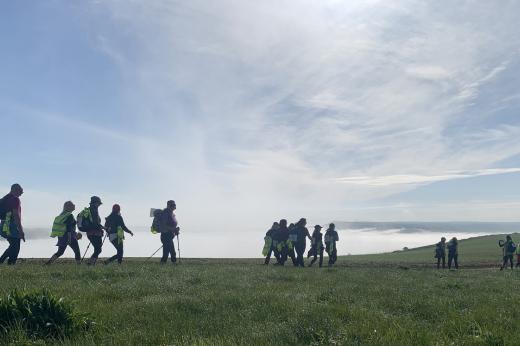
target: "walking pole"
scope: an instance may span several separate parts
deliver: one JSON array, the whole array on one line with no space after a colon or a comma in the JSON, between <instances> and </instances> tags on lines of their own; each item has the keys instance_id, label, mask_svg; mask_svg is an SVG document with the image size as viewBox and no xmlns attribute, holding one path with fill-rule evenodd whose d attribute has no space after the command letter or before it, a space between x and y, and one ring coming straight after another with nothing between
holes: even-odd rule
<instances>
[{"instance_id":1,"label":"walking pole","mask_svg":"<svg viewBox=\"0 0 520 346\"><path fill-rule=\"evenodd\" d=\"M146 261L150 260L157 252L163 248L163 245L153 253Z\"/></svg>"},{"instance_id":2,"label":"walking pole","mask_svg":"<svg viewBox=\"0 0 520 346\"><path fill-rule=\"evenodd\" d=\"M91 244L91 242L89 242L89 244L86 249L81 261L81 263L84 259L89 248Z\"/></svg>"},{"instance_id":3,"label":"walking pole","mask_svg":"<svg viewBox=\"0 0 520 346\"><path fill-rule=\"evenodd\" d=\"M181 261L181 254L180 247L179 234L177 234L178 251L179 255L178 258L179 256L179 264Z\"/></svg>"}]
</instances>

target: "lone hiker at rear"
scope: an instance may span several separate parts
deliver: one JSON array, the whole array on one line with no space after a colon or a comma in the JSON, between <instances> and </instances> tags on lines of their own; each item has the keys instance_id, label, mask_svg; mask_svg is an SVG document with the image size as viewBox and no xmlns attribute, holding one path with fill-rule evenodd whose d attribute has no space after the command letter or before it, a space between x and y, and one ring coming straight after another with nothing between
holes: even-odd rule
<instances>
[{"instance_id":1,"label":"lone hiker at rear","mask_svg":"<svg viewBox=\"0 0 520 346\"><path fill-rule=\"evenodd\" d=\"M337 260L337 251L336 242L339 241L339 236L336 230L335 229L335 224L331 223L325 234L324 239L324 240L326 247L326 252L327 252L329 256L329 260L328 265L330 267L334 266Z\"/></svg>"},{"instance_id":2,"label":"lone hiker at rear","mask_svg":"<svg viewBox=\"0 0 520 346\"><path fill-rule=\"evenodd\" d=\"M58 251L44 264L49 265L63 255L67 247L70 246L74 253L76 262L79 265L81 261L81 256L78 242L78 238L81 239L81 233L76 233L76 221L72 213L75 209L75 205L70 201L64 202L64 204L62 213L55 218L52 229L51 238L59 237L56 246L58 246Z\"/></svg>"},{"instance_id":3,"label":"lone hiker at rear","mask_svg":"<svg viewBox=\"0 0 520 346\"><path fill-rule=\"evenodd\" d=\"M78 214L77 221L79 230L87 233L87 236L93 247L94 251L87 265L95 265L99 255L102 251L103 240L102 240L104 227L101 224L101 219L99 215L98 209L102 204L101 199L97 196L91 197L90 206L85 208L83 211Z\"/></svg>"},{"instance_id":4,"label":"lone hiker at rear","mask_svg":"<svg viewBox=\"0 0 520 346\"><path fill-rule=\"evenodd\" d=\"M134 233L127 228L121 215L121 209L119 205L115 204L112 209L112 213L106 218L105 227L108 234L109 239L112 244L116 249L117 253L110 258L104 261L104 264L108 264L113 261L117 259L118 263L121 264L123 257L123 248L124 232L129 233L132 237Z\"/></svg>"},{"instance_id":5,"label":"lone hiker at rear","mask_svg":"<svg viewBox=\"0 0 520 346\"><path fill-rule=\"evenodd\" d=\"M161 241L163 245L163 255L160 262L164 265L167 261L169 256L171 256L171 262L174 263L177 261L176 254L173 241L175 236L178 236L180 229L177 222L174 212L176 209L176 205L175 201L171 200L167 202L167 208L161 211L160 215L158 215L159 221L159 230L158 230L161 234Z\"/></svg>"},{"instance_id":6,"label":"lone hiker at rear","mask_svg":"<svg viewBox=\"0 0 520 346\"><path fill-rule=\"evenodd\" d=\"M14 265L16 263L20 249L20 240L26 240L21 222L21 203L19 198L23 193L22 187L18 184L13 184L9 193L0 200L0 218L2 221L0 225L0 235L8 240L9 246L0 258L0 263L2 263L8 258L8 265Z\"/></svg>"},{"instance_id":7,"label":"lone hiker at rear","mask_svg":"<svg viewBox=\"0 0 520 346\"><path fill-rule=\"evenodd\" d=\"M516 250L516 246L512 239L513 238L509 235L506 236L506 240L505 243L502 239L499 243L499 246L503 248L503 263L500 269L501 270L502 270L507 267L508 261L510 264L511 269L513 269L513 257Z\"/></svg>"}]
</instances>

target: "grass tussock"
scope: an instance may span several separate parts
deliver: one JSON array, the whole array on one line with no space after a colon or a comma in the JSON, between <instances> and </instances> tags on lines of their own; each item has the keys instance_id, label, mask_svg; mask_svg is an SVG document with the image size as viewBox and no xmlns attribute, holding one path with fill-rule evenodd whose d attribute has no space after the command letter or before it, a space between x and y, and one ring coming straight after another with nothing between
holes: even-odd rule
<instances>
[{"instance_id":1,"label":"grass tussock","mask_svg":"<svg viewBox=\"0 0 520 346\"><path fill-rule=\"evenodd\" d=\"M27 339L32 340L44 339L61 340L72 337L88 330L93 326L93 321L89 319L86 315L78 313L73 307L62 298L58 298L46 290L27 292L23 292L18 290L14 290L0 298L0 336L8 339L19 340Z\"/></svg>"}]
</instances>

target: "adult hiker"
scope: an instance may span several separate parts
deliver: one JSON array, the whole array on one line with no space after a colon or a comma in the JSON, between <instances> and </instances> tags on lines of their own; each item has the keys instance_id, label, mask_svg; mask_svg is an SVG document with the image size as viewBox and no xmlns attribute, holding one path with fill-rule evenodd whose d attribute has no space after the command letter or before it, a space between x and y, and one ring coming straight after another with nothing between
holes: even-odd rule
<instances>
[{"instance_id":1,"label":"adult hiker","mask_svg":"<svg viewBox=\"0 0 520 346\"><path fill-rule=\"evenodd\" d=\"M305 218L303 218L298 221L295 228L297 237L295 242L294 247L296 251L296 266L304 267L304 255L306 247L306 239L309 238L312 242L312 239L306 226L307 222Z\"/></svg>"},{"instance_id":2,"label":"adult hiker","mask_svg":"<svg viewBox=\"0 0 520 346\"><path fill-rule=\"evenodd\" d=\"M281 219L278 225L278 229L273 234L273 246L274 256L276 259L276 265L284 265L287 258L283 258L285 250L284 251L286 241L289 237L289 231L287 228L287 220Z\"/></svg>"},{"instance_id":3,"label":"adult hiker","mask_svg":"<svg viewBox=\"0 0 520 346\"><path fill-rule=\"evenodd\" d=\"M78 214L77 221L79 230L87 233L87 237L94 248L94 251L86 265L95 265L99 255L102 251L104 228L101 224L101 220L98 209L102 204L101 199L97 196L92 196L91 198L89 207L84 208L84 210Z\"/></svg>"},{"instance_id":4,"label":"adult hiker","mask_svg":"<svg viewBox=\"0 0 520 346\"><path fill-rule=\"evenodd\" d=\"M458 241L456 237L454 237L447 243L448 255L448 269L452 270L451 269L452 263L453 261L455 269L458 269Z\"/></svg>"},{"instance_id":5,"label":"adult hiker","mask_svg":"<svg viewBox=\"0 0 520 346\"><path fill-rule=\"evenodd\" d=\"M509 235L506 236L506 239L505 243L502 239L499 243L499 246L503 248L503 263L500 269L501 270L505 269L509 261L511 269L513 269L513 256L516 250L516 246L512 239L513 238Z\"/></svg>"},{"instance_id":6,"label":"adult hiker","mask_svg":"<svg viewBox=\"0 0 520 346\"><path fill-rule=\"evenodd\" d=\"M437 260L437 269L440 269L440 265L442 260L442 268L445 269L446 253L446 238L442 237L440 242L438 242L435 246L435 256L434 256Z\"/></svg>"},{"instance_id":7,"label":"adult hiker","mask_svg":"<svg viewBox=\"0 0 520 346\"><path fill-rule=\"evenodd\" d=\"M275 250L278 242L276 234L279 229L279 222L274 222L272 226L266 233L264 240L265 241L263 251L262 253L265 257L264 265L268 265L269 264L273 251L278 263L279 261L279 254Z\"/></svg>"},{"instance_id":8,"label":"adult hiker","mask_svg":"<svg viewBox=\"0 0 520 346\"><path fill-rule=\"evenodd\" d=\"M315 263L319 255L319 267L322 267L323 261L324 246L323 245L323 236L321 232L322 226L318 225L315 225L313 233L311 237L312 238L311 243L311 248L307 255L308 258L314 256L309 265L310 267Z\"/></svg>"},{"instance_id":9,"label":"adult hiker","mask_svg":"<svg viewBox=\"0 0 520 346\"><path fill-rule=\"evenodd\" d=\"M25 237L21 221L21 205L20 198L23 193L22 187L18 184L13 184L11 187L10 192L0 200L0 235L8 240L9 245L8 247L0 258L0 263L2 263L8 258L7 262L10 266L16 264L20 249L20 242L22 239L25 243Z\"/></svg>"},{"instance_id":10,"label":"adult hiker","mask_svg":"<svg viewBox=\"0 0 520 346\"><path fill-rule=\"evenodd\" d=\"M336 230L335 229L335 225L334 223L330 223L328 228L325 233L324 240L326 248L325 249L329 256L328 265L330 267L334 266L337 260L337 251L336 242L339 241L339 236Z\"/></svg>"},{"instance_id":11,"label":"adult hiker","mask_svg":"<svg viewBox=\"0 0 520 346\"><path fill-rule=\"evenodd\" d=\"M159 230L161 234L161 241L163 245L163 255L160 261L163 264L167 262L169 256L171 256L171 262L174 263L177 261L175 249L173 239L174 241L174 237L179 235L180 229L174 212L176 209L176 205L175 201L171 200L167 202L167 207L161 212Z\"/></svg>"},{"instance_id":12,"label":"adult hiker","mask_svg":"<svg viewBox=\"0 0 520 346\"><path fill-rule=\"evenodd\" d=\"M291 223L288 227L287 229L288 235L286 240L284 237L284 245L282 254L283 258L282 259L284 263L286 262L288 257L290 257L294 266L297 266L297 259L295 253L295 245L298 238L297 229L295 224Z\"/></svg>"},{"instance_id":13,"label":"adult hiker","mask_svg":"<svg viewBox=\"0 0 520 346\"><path fill-rule=\"evenodd\" d=\"M112 209L112 213L107 217L106 216L105 228L108 234L109 240L115 248L117 252L116 254L103 262L104 264L108 264L113 261L117 259L118 263L121 264L123 259L123 246L124 234L125 232L133 236L133 232L127 228L121 215L121 209L118 204L114 204Z\"/></svg>"},{"instance_id":14,"label":"adult hiker","mask_svg":"<svg viewBox=\"0 0 520 346\"><path fill-rule=\"evenodd\" d=\"M51 235L52 238L59 237L56 246L58 246L58 251L44 264L49 265L63 255L68 245L73 251L75 256L75 260L78 265L81 261L81 255L78 242L78 238L81 238L81 233L76 233L76 221L72 213L75 209L75 205L70 200L64 203L62 212L54 220Z\"/></svg>"},{"instance_id":15,"label":"adult hiker","mask_svg":"<svg viewBox=\"0 0 520 346\"><path fill-rule=\"evenodd\" d=\"M275 235L275 239L276 239L278 243L276 249L279 254L278 261L277 265L284 265L287 260L287 258L289 251L288 245L289 239L289 230L287 226L287 219L281 219L279 223L279 227L278 231Z\"/></svg>"}]
</instances>

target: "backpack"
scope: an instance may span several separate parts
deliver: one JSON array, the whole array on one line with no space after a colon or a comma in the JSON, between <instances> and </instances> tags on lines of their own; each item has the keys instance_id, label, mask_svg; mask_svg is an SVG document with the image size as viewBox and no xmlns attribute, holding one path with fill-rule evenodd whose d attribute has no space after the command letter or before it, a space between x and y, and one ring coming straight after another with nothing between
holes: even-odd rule
<instances>
[{"instance_id":1,"label":"backpack","mask_svg":"<svg viewBox=\"0 0 520 346\"><path fill-rule=\"evenodd\" d=\"M512 241L508 246L508 252L511 253L515 253L515 252L517 248L517 247Z\"/></svg>"},{"instance_id":2,"label":"backpack","mask_svg":"<svg viewBox=\"0 0 520 346\"><path fill-rule=\"evenodd\" d=\"M86 208L84 210L80 212L77 216L77 227L81 232L85 232L89 230L92 224L88 215L90 211L88 210L90 209Z\"/></svg>"},{"instance_id":3,"label":"backpack","mask_svg":"<svg viewBox=\"0 0 520 346\"><path fill-rule=\"evenodd\" d=\"M8 211L7 209L6 211L6 204L4 198L1 198L0 201L0 220L4 220Z\"/></svg>"},{"instance_id":4,"label":"backpack","mask_svg":"<svg viewBox=\"0 0 520 346\"><path fill-rule=\"evenodd\" d=\"M160 209L156 209L154 210L153 211L153 219L151 227L151 233L154 234L161 233L160 226L161 222L162 210Z\"/></svg>"}]
</instances>

